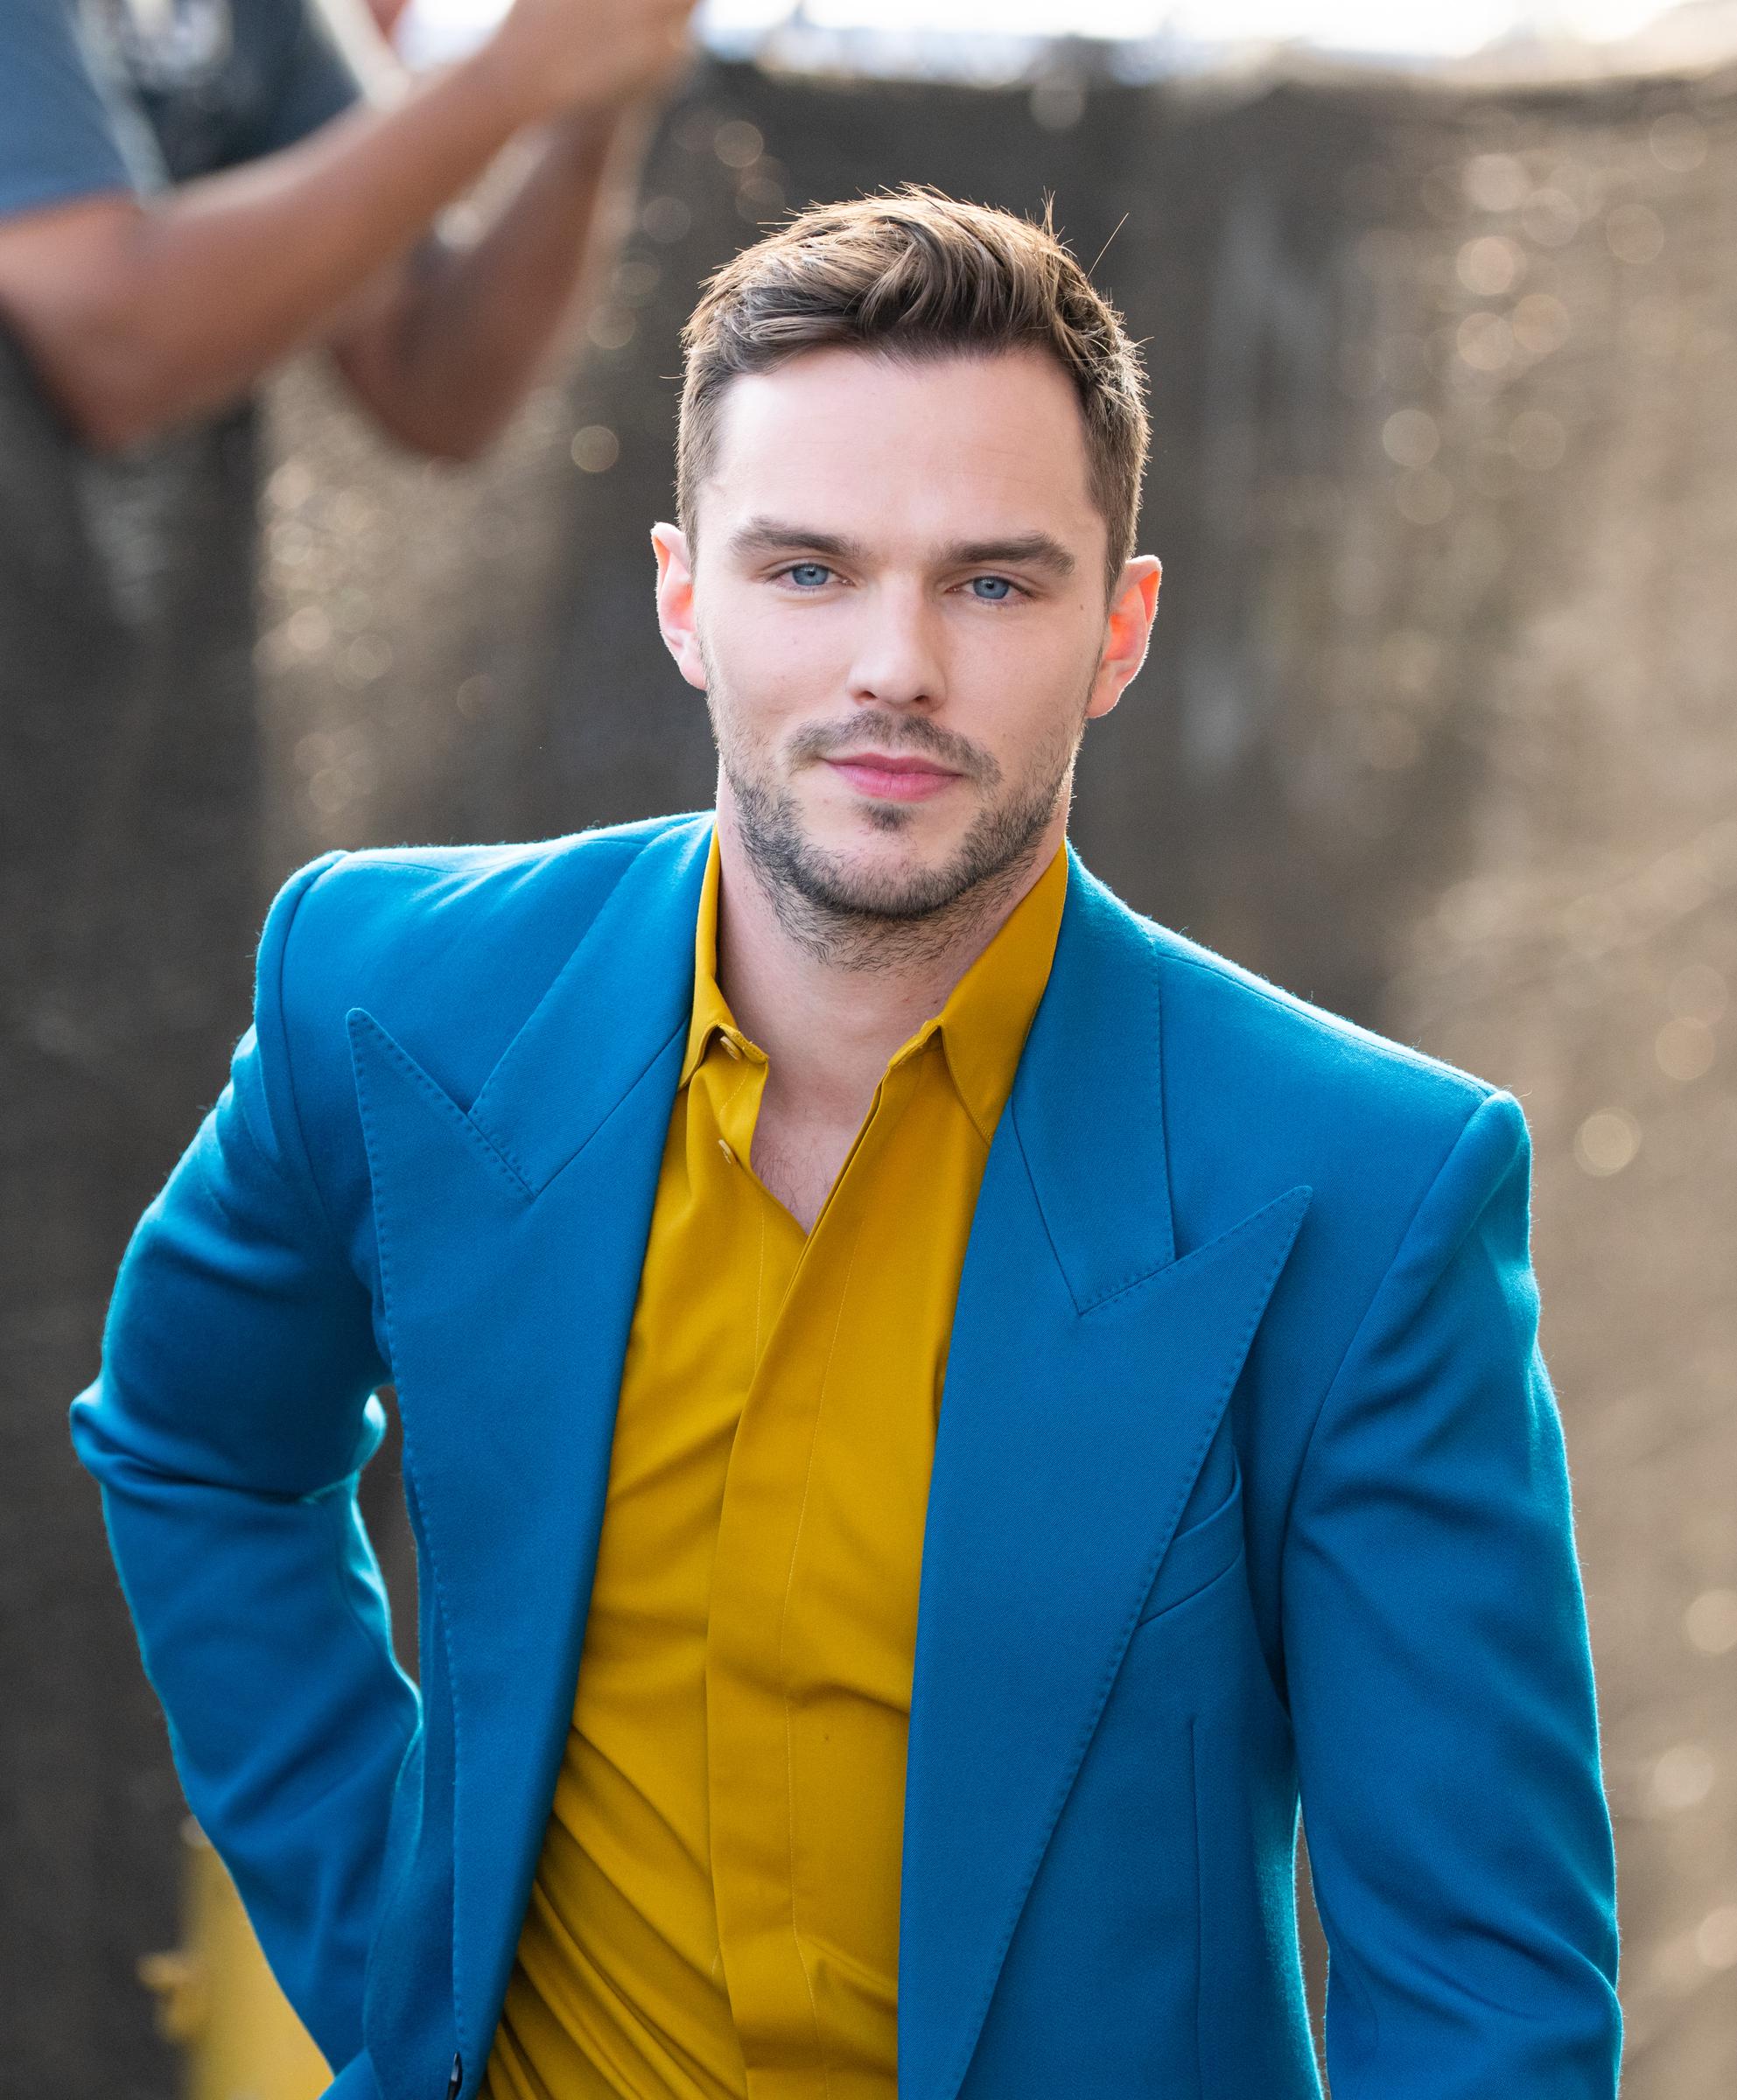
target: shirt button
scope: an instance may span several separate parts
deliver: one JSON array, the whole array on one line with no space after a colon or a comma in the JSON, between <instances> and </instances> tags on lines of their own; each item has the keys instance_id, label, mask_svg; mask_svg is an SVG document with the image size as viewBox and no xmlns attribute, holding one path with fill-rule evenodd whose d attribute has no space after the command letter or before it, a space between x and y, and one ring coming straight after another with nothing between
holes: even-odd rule
<instances>
[{"instance_id":1,"label":"shirt button","mask_svg":"<svg viewBox=\"0 0 1737 2100\"><path fill-rule=\"evenodd\" d=\"M721 1138L718 1140L718 1147L725 1161L732 1166L736 1163L736 1156L727 1141Z\"/></svg>"},{"instance_id":2,"label":"shirt button","mask_svg":"<svg viewBox=\"0 0 1737 2100\"><path fill-rule=\"evenodd\" d=\"M728 1034L723 1034L719 1039L723 1049L731 1059L739 1060L742 1054L740 1048Z\"/></svg>"}]
</instances>

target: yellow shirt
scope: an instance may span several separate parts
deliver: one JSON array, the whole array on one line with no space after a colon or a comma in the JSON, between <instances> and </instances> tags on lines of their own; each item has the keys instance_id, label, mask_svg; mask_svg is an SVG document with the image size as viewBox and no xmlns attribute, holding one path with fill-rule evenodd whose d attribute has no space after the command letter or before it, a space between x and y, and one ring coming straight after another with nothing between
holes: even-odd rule
<instances>
[{"instance_id":1,"label":"yellow shirt","mask_svg":"<svg viewBox=\"0 0 1737 2100\"><path fill-rule=\"evenodd\" d=\"M907 1727L927 1492L957 1286L987 1152L1051 964L1065 894L1067 857L1061 851L945 1003L890 1062L846 1162L807 1237L748 1165L767 1060L736 1026L715 980L718 866L714 841L697 922L694 1009L623 1369L605 1516L570 1736L486 2082L490 2099L894 2100L900 1872Z\"/></svg>"}]
</instances>

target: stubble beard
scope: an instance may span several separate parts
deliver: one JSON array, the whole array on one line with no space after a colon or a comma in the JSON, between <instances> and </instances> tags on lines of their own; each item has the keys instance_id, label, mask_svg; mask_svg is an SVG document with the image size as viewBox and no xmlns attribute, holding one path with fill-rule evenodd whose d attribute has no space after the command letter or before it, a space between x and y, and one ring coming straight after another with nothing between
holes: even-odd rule
<instances>
[{"instance_id":1,"label":"stubble beard","mask_svg":"<svg viewBox=\"0 0 1737 2100\"><path fill-rule=\"evenodd\" d=\"M816 845L802 829L798 799L770 777L764 753L732 733L730 707L711 672L707 700L723 772L731 789L744 854L784 932L808 953L831 966L866 971L902 968L941 952L977 924L999 919L1024 886L1046 830L1071 791L1073 768L1085 724L1086 695L1009 791L998 794L1002 771L991 756L918 716L860 715L844 731L816 727L795 738L785 756L793 767L849 748L869 731L879 749L921 751L962 772L985 797L950 858L936 867L865 869ZM910 830L917 814L910 805L869 803L863 811L868 824L889 835Z\"/></svg>"}]
</instances>

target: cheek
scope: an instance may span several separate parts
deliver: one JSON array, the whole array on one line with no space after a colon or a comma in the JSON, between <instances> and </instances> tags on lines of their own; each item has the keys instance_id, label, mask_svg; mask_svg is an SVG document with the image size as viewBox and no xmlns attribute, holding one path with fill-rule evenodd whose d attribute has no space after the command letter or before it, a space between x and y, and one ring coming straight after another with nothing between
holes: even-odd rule
<instances>
[{"instance_id":1,"label":"cheek","mask_svg":"<svg viewBox=\"0 0 1737 2100\"><path fill-rule=\"evenodd\" d=\"M779 608L762 608L751 600L731 600L707 610L705 643L717 676L728 689L736 710L772 728L785 717L809 713L844 690L851 656L844 622L816 617L815 610L804 608L805 617L778 617Z\"/></svg>"},{"instance_id":2,"label":"cheek","mask_svg":"<svg viewBox=\"0 0 1737 2100\"><path fill-rule=\"evenodd\" d=\"M1012 782L1034 766L1047 765L1070 748L1084 711L1096 656L1083 657L1077 637L1028 633L996 638L995 648L974 650L969 668L949 682L949 724L989 749L1001 764L1005 779Z\"/></svg>"},{"instance_id":3,"label":"cheek","mask_svg":"<svg viewBox=\"0 0 1737 2100\"><path fill-rule=\"evenodd\" d=\"M708 699L719 746L762 773L783 772L781 753L796 728L818 718L811 679L803 682L800 666L767 663L751 651L735 654L727 649L713 657Z\"/></svg>"},{"instance_id":4,"label":"cheek","mask_svg":"<svg viewBox=\"0 0 1737 2100\"><path fill-rule=\"evenodd\" d=\"M1089 621L1050 607L1027 614L986 615L962 625L949 636L955 678L975 688L989 682L1021 707L1040 713L1059 691L1088 683L1089 662L1095 662L1098 640Z\"/></svg>"}]
</instances>

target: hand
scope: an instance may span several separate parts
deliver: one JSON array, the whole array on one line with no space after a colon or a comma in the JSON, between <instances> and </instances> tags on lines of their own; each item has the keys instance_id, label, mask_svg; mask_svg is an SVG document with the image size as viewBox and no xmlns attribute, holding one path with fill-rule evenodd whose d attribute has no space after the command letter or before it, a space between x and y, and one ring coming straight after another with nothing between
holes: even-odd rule
<instances>
[{"instance_id":1,"label":"hand","mask_svg":"<svg viewBox=\"0 0 1737 2100\"><path fill-rule=\"evenodd\" d=\"M697 0L517 0L478 58L523 110L524 122L534 122L563 115L583 117L610 115L665 92L685 65L690 51L690 19Z\"/></svg>"}]
</instances>

